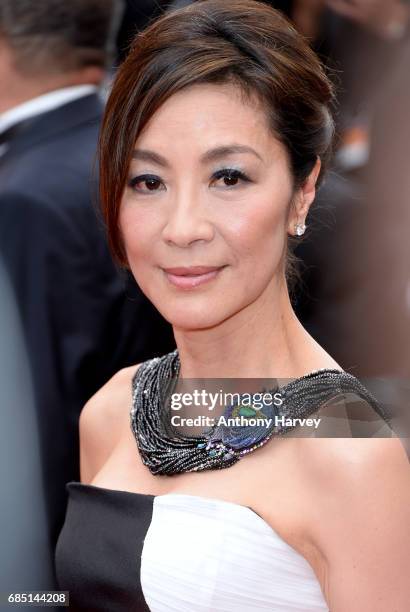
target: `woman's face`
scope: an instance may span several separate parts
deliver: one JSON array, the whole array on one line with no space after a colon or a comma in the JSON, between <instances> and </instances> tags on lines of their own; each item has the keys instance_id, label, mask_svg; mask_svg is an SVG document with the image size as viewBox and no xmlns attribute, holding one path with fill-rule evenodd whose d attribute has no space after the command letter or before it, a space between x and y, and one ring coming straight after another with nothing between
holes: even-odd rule
<instances>
[{"instance_id":1,"label":"woman's face","mask_svg":"<svg viewBox=\"0 0 410 612\"><path fill-rule=\"evenodd\" d=\"M157 111L137 140L121 205L119 221L131 270L140 288L166 319L176 328L189 330L213 327L257 301L271 300L279 283L283 282L283 259L286 247L286 236L295 221L289 218L290 202L293 194L292 181L285 147L272 135L262 110L243 99L235 85L196 85L174 95Z\"/></svg>"}]
</instances>

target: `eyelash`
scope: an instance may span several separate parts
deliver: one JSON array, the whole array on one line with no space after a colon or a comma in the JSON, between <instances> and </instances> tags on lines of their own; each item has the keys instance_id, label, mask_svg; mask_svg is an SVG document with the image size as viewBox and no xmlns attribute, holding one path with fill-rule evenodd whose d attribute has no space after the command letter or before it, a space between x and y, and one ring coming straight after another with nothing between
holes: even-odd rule
<instances>
[{"instance_id":1,"label":"eyelash","mask_svg":"<svg viewBox=\"0 0 410 612\"><path fill-rule=\"evenodd\" d=\"M251 179L242 171L238 169L232 168L224 168L219 170L213 174L212 179L218 180L225 177L230 178L239 179L243 182L251 182Z\"/></svg>"},{"instance_id":2,"label":"eyelash","mask_svg":"<svg viewBox=\"0 0 410 612\"><path fill-rule=\"evenodd\" d=\"M250 178L242 171L237 169L231 168L225 168L215 172L210 179L215 180L219 180L225 178L238 179L245 183L252 182ZM128 182L128 186L138 192L143 194L150 193L150 190L146 191L135 188L138 183L146 182L150 180L158 182L163 184L161 180L158 176L150 174L145 174L133 178ZM225 185L226 189L231 189L237 186L235 185L231 186ZM154 193L160 190L151 190L151 193Z\"/></svg>"},{"instance_id":3,"label":"eyelash","mask_svg":"<svg viewBox=\"0 0 410 612\"><path fill-rule=\"evenodd\" d=\"M149 174L143 174L145 175L140 175L131 179L128 183L128 186L138 192L144 193L148 193L141 190L140 190L136 188L137 184L142 182L146 182L150 180L162 183L158 176ZM157 190L153 190L153 192L155 191Z\"/></svg>"}]
</instances>

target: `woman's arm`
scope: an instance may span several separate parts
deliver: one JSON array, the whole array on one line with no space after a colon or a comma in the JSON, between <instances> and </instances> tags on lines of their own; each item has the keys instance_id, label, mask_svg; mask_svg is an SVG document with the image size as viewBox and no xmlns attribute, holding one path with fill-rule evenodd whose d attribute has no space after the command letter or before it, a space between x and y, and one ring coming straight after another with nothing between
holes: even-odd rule
<instances>
[{"instance_id":1,"label":"woman's arm","mask_svg":"<svg viewBox=\"0 0 410 612\"><path fill-rule=\"evenodd\" d=\"M410 465L400 439L382 439L306 439L302 441L305 473L313 493L308 520L310 536L326 559L326 594L331 612L408 612L410 599Z\"/></svg>"}]
</instances>

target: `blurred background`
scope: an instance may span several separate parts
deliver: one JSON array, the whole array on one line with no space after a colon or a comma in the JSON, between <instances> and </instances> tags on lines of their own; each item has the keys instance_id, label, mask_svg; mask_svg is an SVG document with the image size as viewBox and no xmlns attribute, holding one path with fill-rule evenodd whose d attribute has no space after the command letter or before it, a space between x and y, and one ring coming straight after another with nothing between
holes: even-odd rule
<instances>
[{"instance_id":1,"label":"blurred background","mask_svg":"<svg viewBox=\"0 0 410 612\"><path fill-rule=\"evenodd\" d=\"M1 523L2 527L0 591L54 589L53 550L64 519L67 481L79 480L78 416L84 404L118 369L174 349L171 329L149 304L131 278L112 263L98 212L97 177L95 154L100 121L110 82L135 33L161 12L187 5L190 1L131 0L0 0L0 291ZM410 177L410 5L404 0L286 0L267 2L287 15L324 61L337 92L335 152L330 170L309 215L307 232L297 249L301 274L292 293L295 309L305 327L346 370L373 382L373 389L405 422L410 391Z\"/></svg>"}]
</instances>

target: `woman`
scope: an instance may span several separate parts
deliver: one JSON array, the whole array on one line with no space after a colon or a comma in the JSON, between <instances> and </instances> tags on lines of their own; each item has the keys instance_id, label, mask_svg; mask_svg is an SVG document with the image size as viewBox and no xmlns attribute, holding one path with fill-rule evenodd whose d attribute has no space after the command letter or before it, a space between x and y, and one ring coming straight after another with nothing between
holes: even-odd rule
<instances>
[{"instance_id":1,"label":"woman","mask_svg":"<svg viewBox=\"0 0 410 612\"><path fill-rule=\"evenodd\" d=\"M313 439L281 424L268 428L224 427L177 431L177 424L170 430L167 390L195 388L195 381L218 379L291 379L281 387L282 414L289 417L338 416L349 398L375 415L378 407L359 381L347 373L307 334L292 311L286 279L292 260L287 240L304 233L307 215L331 148L333 125L328 108L333 94L318 60L286 20L266 5L250 0L206 0L162 17L137 37L124 64L120 68L109 99L101 136L101 195L112 251L122 264L129 266L143 291L173 327L178 351L117 373L86 405L80 419L81 483L68 483L69 506L57 549L57 573L61 589L70 590L71 609L179 611L325 610L354 612L408 609L409 591L403 571L409 558L409 474L405 452L397 439ZM243 408L222 404L229 415Z\"/></svg>"}]
</instances>

